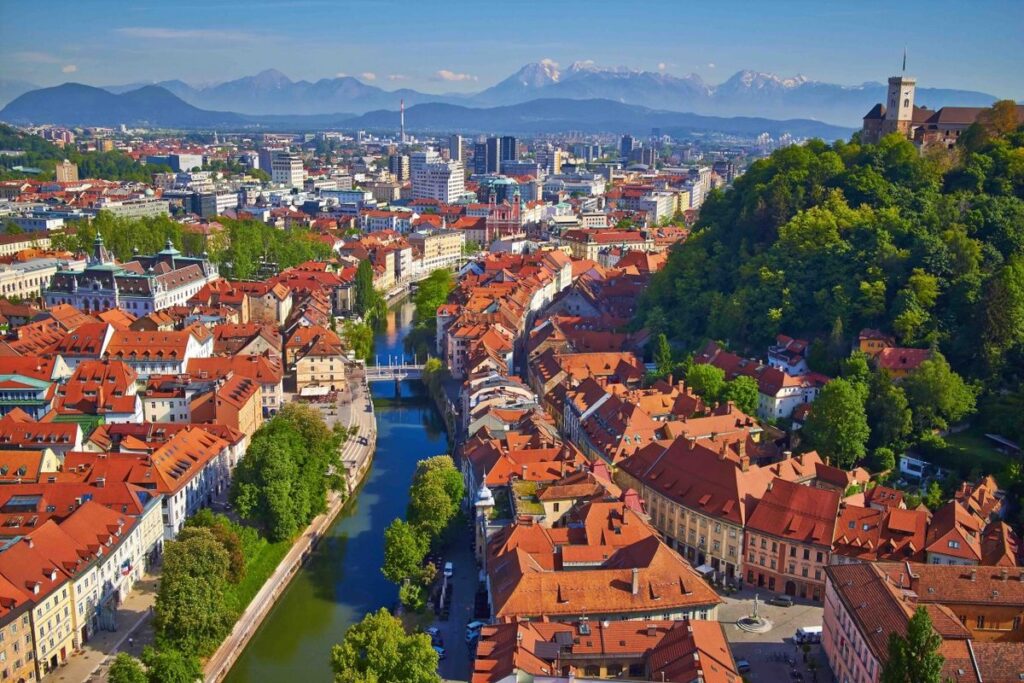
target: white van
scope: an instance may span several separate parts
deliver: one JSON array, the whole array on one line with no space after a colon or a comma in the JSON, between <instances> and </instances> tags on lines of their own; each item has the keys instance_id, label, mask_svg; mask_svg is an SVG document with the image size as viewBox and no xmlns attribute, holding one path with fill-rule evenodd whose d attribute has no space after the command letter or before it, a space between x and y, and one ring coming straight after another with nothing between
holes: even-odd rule
<instances>
[{"instance_id":1,"label":"white van","mask_svg":"<svg viewBox=\"0 0 1024 683\"><path fill-rule=\"evenodd\" d=\"M822 635L822 627L820 626L799 627L794 636L794 642L798 644L809 643L820 643Z\"/></svg>"}]
</instances>

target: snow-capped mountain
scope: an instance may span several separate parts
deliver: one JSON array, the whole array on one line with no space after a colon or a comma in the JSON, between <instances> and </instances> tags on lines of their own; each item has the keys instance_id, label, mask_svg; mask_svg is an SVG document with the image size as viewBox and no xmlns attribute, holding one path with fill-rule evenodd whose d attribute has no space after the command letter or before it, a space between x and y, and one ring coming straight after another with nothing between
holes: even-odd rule
<instances>
[{"instance_id":1,"label":"snow-capped mountain","mask_svg":"<svg viewBox=\"0 0 1024 683\"><path fill-rule=\"evenodd\" d=\"M274 68L244 78L203 86L192 86L178 80L157 83L190 104L205 109L234 111L249 114L325 114L345 111L362 113L378 109L397 109L399 99L404 99L407 108L419 103L433 102L485 107L516 104L538 99L602 99L657 109L717 116L758 116L776 119L811 118L847 126L858 126L861 118L875 103L884 100L885 86L879 82L848 86L810 80L800 75L790 77L750 70L740 71L718 85L707 84L698 74L678 75L666 72L602 66L590 61L577 61L564 68L549 58L525 65L501 82L474 94L428 94L409 89L388 91L350 76L296 82ZM947 105L986 106L996 99L989 94L969 91L918 88L917 103L934 108ZM109 87L110 92L122 92L136 88L137 84L130 87Z\"/></svg>"}]
</instances>

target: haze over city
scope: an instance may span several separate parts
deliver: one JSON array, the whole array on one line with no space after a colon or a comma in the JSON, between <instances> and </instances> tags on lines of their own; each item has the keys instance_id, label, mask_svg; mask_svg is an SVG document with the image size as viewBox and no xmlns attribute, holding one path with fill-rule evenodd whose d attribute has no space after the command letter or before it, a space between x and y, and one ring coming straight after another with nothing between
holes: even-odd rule
<instances>
[{"instance_id":1,"label":"haze over city","mask_svg":"<svg viewBox=\"0 0 1024 683\"><path fill-rule=\"evenodd\" d=\"M388 89L408 87L431 93L477 91L502 79L524 64L549 58L565 67L579 61L680 75L695 73L713 85L744 69L847 85L876 81L898 67L905 46L915 75L936 87L967 88L1012 98L1024 98L1024 72L1019 38L1024 26L1024 4L1010 0L972 4L967 14L959 2L861 2L854 5L803 1L715 3L644 2L623 15L620 2L519 2L514 5L457 1L440 3L391 0L369 2L304 0L283 5L267 0L196 2L101 2L49 4L11 0L0 8L0 77L48 86L71 80L98 86L180 79L194 85L229 80L274 67L296 80L315 80L345 74ZM950 31L952 15L957 15L955 31Z\"/></svg>"}]
</instances>

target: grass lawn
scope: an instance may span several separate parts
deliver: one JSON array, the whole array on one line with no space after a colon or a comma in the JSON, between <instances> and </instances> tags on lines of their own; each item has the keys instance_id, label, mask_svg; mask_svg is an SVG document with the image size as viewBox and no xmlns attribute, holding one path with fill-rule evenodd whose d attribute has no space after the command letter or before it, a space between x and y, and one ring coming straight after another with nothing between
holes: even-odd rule
<instances>
[{"instance_id":1,"label":"grass lawn","mask_svg":"<svg viewBox=\"0 0 1024 683\"><path fill-rule=\"evenodd\" d=\"M262 540L257 551L247 560L245 575L240 583L228 585L226 598L233 612L238 616L242 613L290 549L293 541L287 540L274 543Z\"/></svg>"},{"instance_id":2,"label":"grass lawn","mask_svg":"<svg viewBox=\"0 0 1024 683\"><path fill-rule=\"evenodd\" d=\"M999 475L1013 459L1011 456L996 449L992 441L986 438L982 432L972 429L947 436L945 440L948 446L947 455L933 464L953 469L966 476L975 468L980 469L983 474Z\"/></svg>"}]
</instances>

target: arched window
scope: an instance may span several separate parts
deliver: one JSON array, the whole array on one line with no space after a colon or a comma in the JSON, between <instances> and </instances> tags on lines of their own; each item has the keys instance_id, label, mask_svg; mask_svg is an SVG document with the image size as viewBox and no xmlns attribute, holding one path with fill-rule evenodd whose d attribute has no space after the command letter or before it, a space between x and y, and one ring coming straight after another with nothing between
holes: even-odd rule
<instances>
[{"instance_id":1,"label":"arched window","mask_svg":"<svg viewBox=\"0 0 1024 683\"><path fill-rule=\"evenodd\" d=\"M909 107L910 105L909 99L905 99L904 102L903 106L905 107Z\"/></svg>"}]
</instances>

